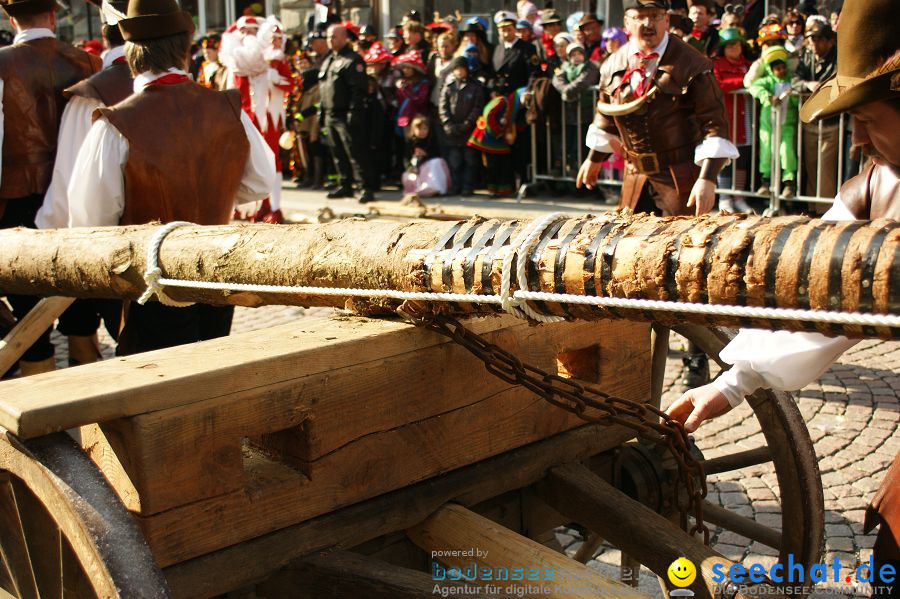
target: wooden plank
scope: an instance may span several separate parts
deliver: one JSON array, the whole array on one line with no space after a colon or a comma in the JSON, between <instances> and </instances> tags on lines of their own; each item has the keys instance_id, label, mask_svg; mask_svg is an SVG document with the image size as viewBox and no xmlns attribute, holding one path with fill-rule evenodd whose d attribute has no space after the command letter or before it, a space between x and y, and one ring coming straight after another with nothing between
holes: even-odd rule
<instances>
[{"instance_id":1,"label":"wooden plank","mask_svg":"<svg viewBox=\"0 0 900 599\"><path fill-rule=\"evenodd\" d=\"M0 373L4 373L16 363L24 352L40 337L73 302L75 298L55 296L41 299L15 327L0 342Z\"/></svg>"},{"instance_id":2,"label":"wooden plank","mask_svg":"<svg viewBox=\"0 0 900 599\"><path fill-rule=\"evenodd\" d=\"M381 433L372 434L308 465L309 478L296 469L248 450L245 460L247 485L239 491L178 507L140 519L145 536L157 560L163 567L300 522L343 506L375 496L544 438L582 424L580 419L545 402L522 389L510 389L476 404L433 418Z\"/></svg>"},{"instance_id":3,"label":"wooden plank","mask_svg":"<svg viewBox=\"0 0 900 599\"><path fill-rule=\"evenodd\" d=\"M21 438L29 438L75 427L189 404L245 390L300 378L309 375L436 345L446 340L441 336L398 321L342 317L311 319L267 329L115 359L83 366L76 371L59 371L0 383L0 425ZM475 319L468 324L479 333L508 326L517 320L506 316ZM365 356L358 351L361 343L367 345Z\"/></svg>"},{"instance_id":4,"label":"wooden plank","mask_svg":"<svg viewBox=\"0 0 900 599\"><path fill-rule=\"evenodd\" d=\"M718 563L727 572L733 563L675 526L666 518L620 492L583 465L571 463L553 468L545 479L536 485L537 493L559 511L597 533L661 577L665 577L670 564L680 557L685 557L697 566L697 579L688 587L698 597L717 597L712 568ZM774 597L784 597L769 589Z\"/></svg>"},{"instance_id":5,"label":"wooden plank","mask_svg":"<svg viewBox=\"0 0 900 599\"><path fill-rule=\"evenodd\" d=\"M108 476L128 509L146 516L244 487L240 440L249 436L268 453L286 458L307 477L313 477L313 470L334 467L335 460L321 460L361 438L466 407L513 387L487 372L481 362L456 343L446 340L433 346L309 376L253 388L183 406L104 423L99 438L94 430L82 444ZM592 323L560 323L535 327L515 321L507 328L487 333L485 338L513 351L523 359L554 372L558 353L590 347L601 357L596 375L603 389L634 400L646 398L649 382L641 373L647 362L647 325L622 321ZM353 446L362 464L384 459L398 450L382 442L375 447L374 439L368 450ZM353 461L343 461L349 473L359 468Z\"/></svg>"},{"instance_id":6,"label":"wooden plank","mask_svg":"<svg viewBox=\"0 0 900 599\"><path fill-rule=\"evenodd\" d=\"M428 480L285 528L166 568L164 572L175 597L212 597L266 578L272 572L300 556L329 547L353 547L379 536L410 527L420 522L449 500L455 500L465 505L473 505L515 489L529 485L542 477L549 468L557 464L580 460L618 446L635 436L630 430L598 425L586 425L581 427Z\"/></svg>"},{"instance_id":7,"label":"wooden plank","mask_svg":"<svg viewBox=\"0 0 900 599\"><path fill-rule=\"evenodd\" d=\"M349 597L364 597L368 599L433 599L436 582L427 573L394 565L352 552L336 550L312 554L294 563L285 571L280 572L276 579L257 586L257 593L265 597L295 597L299 599L345 599ZM438 596L459 599L473 597L477 599L508 599L507 595L489 594L479 592L463 593L452 592Z\"/></svg>"},{"instance_id":8,"label":"wooden plank","mask_svg":"<svg viewBox=\"0 0 900 599\"><path fill-rule=\"evenodd\" d=\"M635 591L599 572L575 561L536 542L521 536L459 505L449 504L440 509L421 524L408 529L407 533L414 542L434 556L433 561L460 569L462 573L477 577L490 571L492 579L502 588L525 589L528 596L542 598L579 597L583 599L602 597L632 597L646 599L650 596ZM523 578L518 581L513 577L500 581L496 577L505 570L507 577L517 568L521 569ZM455 552L467 552L473 549L481 552L473 556L452 555ZM452 579L448 576L444 585L453 585ZM548 572L552 580L545 580Z\"/></svg>"}]
</instances>

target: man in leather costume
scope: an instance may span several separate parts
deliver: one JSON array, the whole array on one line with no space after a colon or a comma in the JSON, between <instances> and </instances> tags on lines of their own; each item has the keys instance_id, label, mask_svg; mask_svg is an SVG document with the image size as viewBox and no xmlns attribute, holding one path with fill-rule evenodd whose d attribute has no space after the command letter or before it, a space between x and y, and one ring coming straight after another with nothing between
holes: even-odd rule
<instances>
[{"instance_id":1,"label":"man in leather costume","mask_svg":"<svg viewBox=\"0 0 900 599\"><path fill-rule=\"evenodd\" d=\"M597 114L585 138L590 151L576 178L576 185L592 188L598 178L602 162L616 149L625 157L626 166L619 207L665 215L705 214L714 206L716 177L728 160L739 157L737 149L728 139L729 131L722 92L714 76L711 61L674 35L669 34L668 0L625 0L625 26L631 38L601 65ZM687 368L683 384L692 387L708 382L707 357L692 345L684 361Z\"/></svg>"},{"instance_id":2,"label":"man in leather costume","mask_svg":"<svg viewBox=\"0 0 900 599\"><path fill-rule=\"evenodd\" d=\"M900 128L900 22L896 17L896 0L846 0L841 16L837 73L823 82L801 109L801 118L806 122L815 122L848 111L854 120L853 144L871 158L863 173L845 182L823 220L886 219L900 220L900 140L896 133ZM743 330L721 353L722 359L733 366L710 384L687 392L668 408L668 414L692 432L704 421L727 412L759 387L789 390L800 389L816 379L844 352L859 341L841 337L828 338L816 333L789 333L780 331ZM864 528L866 533L880 523L874 550L873 597L900 596L900 504L900 457L897 453L866 513ZM894 575L878 580L883 565L894 566Z\"/></svg>"}]
</instances>

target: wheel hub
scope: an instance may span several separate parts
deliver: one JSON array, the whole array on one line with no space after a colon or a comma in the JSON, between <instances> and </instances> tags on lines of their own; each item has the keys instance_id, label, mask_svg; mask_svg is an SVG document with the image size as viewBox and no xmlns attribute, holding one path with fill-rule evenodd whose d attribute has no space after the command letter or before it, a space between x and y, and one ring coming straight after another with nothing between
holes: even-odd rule
<instances>
[{"instance_id":1,"label":"wheel hub","mask_svg":"<svg viewBox=\"0 0 900 599\"><path fill-rule=\"evenodd\" d=\"M617 450L613 465L613 485L625 494L660 514L669 514L677 510L674 504L674 490L677 477L677 464L665 446L645 442L627 443ZM703 455L691 438L691 453L697 460L704 460Z\"/></svg>"}]
</instances>

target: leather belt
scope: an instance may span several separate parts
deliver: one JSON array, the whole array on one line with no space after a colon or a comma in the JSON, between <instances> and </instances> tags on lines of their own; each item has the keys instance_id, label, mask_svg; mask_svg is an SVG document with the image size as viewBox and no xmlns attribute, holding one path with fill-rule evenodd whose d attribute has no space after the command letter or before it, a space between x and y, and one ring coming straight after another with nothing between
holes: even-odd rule
<instances>
[{"instance_id":1,"label":"leather belt","mask_svg":"<svg viewBox=\"0 0 900 599\"><path fill-rule=\"evenodd\" d=\"M694 149L694 145L689 146L684 146L670 150L658 152L649 152L647 153L635 152L624 147L627 161L639 174L650 175L656 174L672 165L688 162L693 162Z\"/></svg>"}]
</instances>

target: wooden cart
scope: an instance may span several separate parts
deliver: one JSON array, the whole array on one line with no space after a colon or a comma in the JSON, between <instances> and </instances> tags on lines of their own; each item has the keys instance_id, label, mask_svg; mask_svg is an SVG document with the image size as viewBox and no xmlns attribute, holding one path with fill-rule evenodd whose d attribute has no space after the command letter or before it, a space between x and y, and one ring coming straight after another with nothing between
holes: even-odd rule
<instances>
[{"instance_id":1,"label":"wooden cart","mask_svg":"<svg viewBox=\"0 0 900 599\"><path fill-rule=\"evenodd\" d=\"M461 346L436 333L397 321L338 316L297 323L0 383L0 507L1 587L17 597L209 597L254 585L259 597L429 597L437 584L435 567L468 566L570 568L594 580L593 571L553 549L552 528L573 522L590 532L593 548L604 539L621 548L628 564L641 563L662 575L675 557L688 556L698 567L697 596L711 596L711 566L731 563L676 526L668 493L673 472L664 454L632 442L636 434L626 427L591 424L490 373ZM542 369L591 382L613 395L658 405L668 347L643 323L610 320L533 326L507 316L469 320L467 327ZM780 533L711 503L705 506L705 521L736 531L806 565L818 560L823 538L823 496L813 447L796 404L785 394L758 391L750 401L760 425L760 447L703 462L707 475L771 461L777 475L783 516ZM717 357L726 333L687 326L679 331ZM485 550L488 555L432 558L432 551ZM596 581L613 592L626 589L616 581ZM587 546L576 556L582 563L592 556Z\"/></svg>"}]
</instances>

